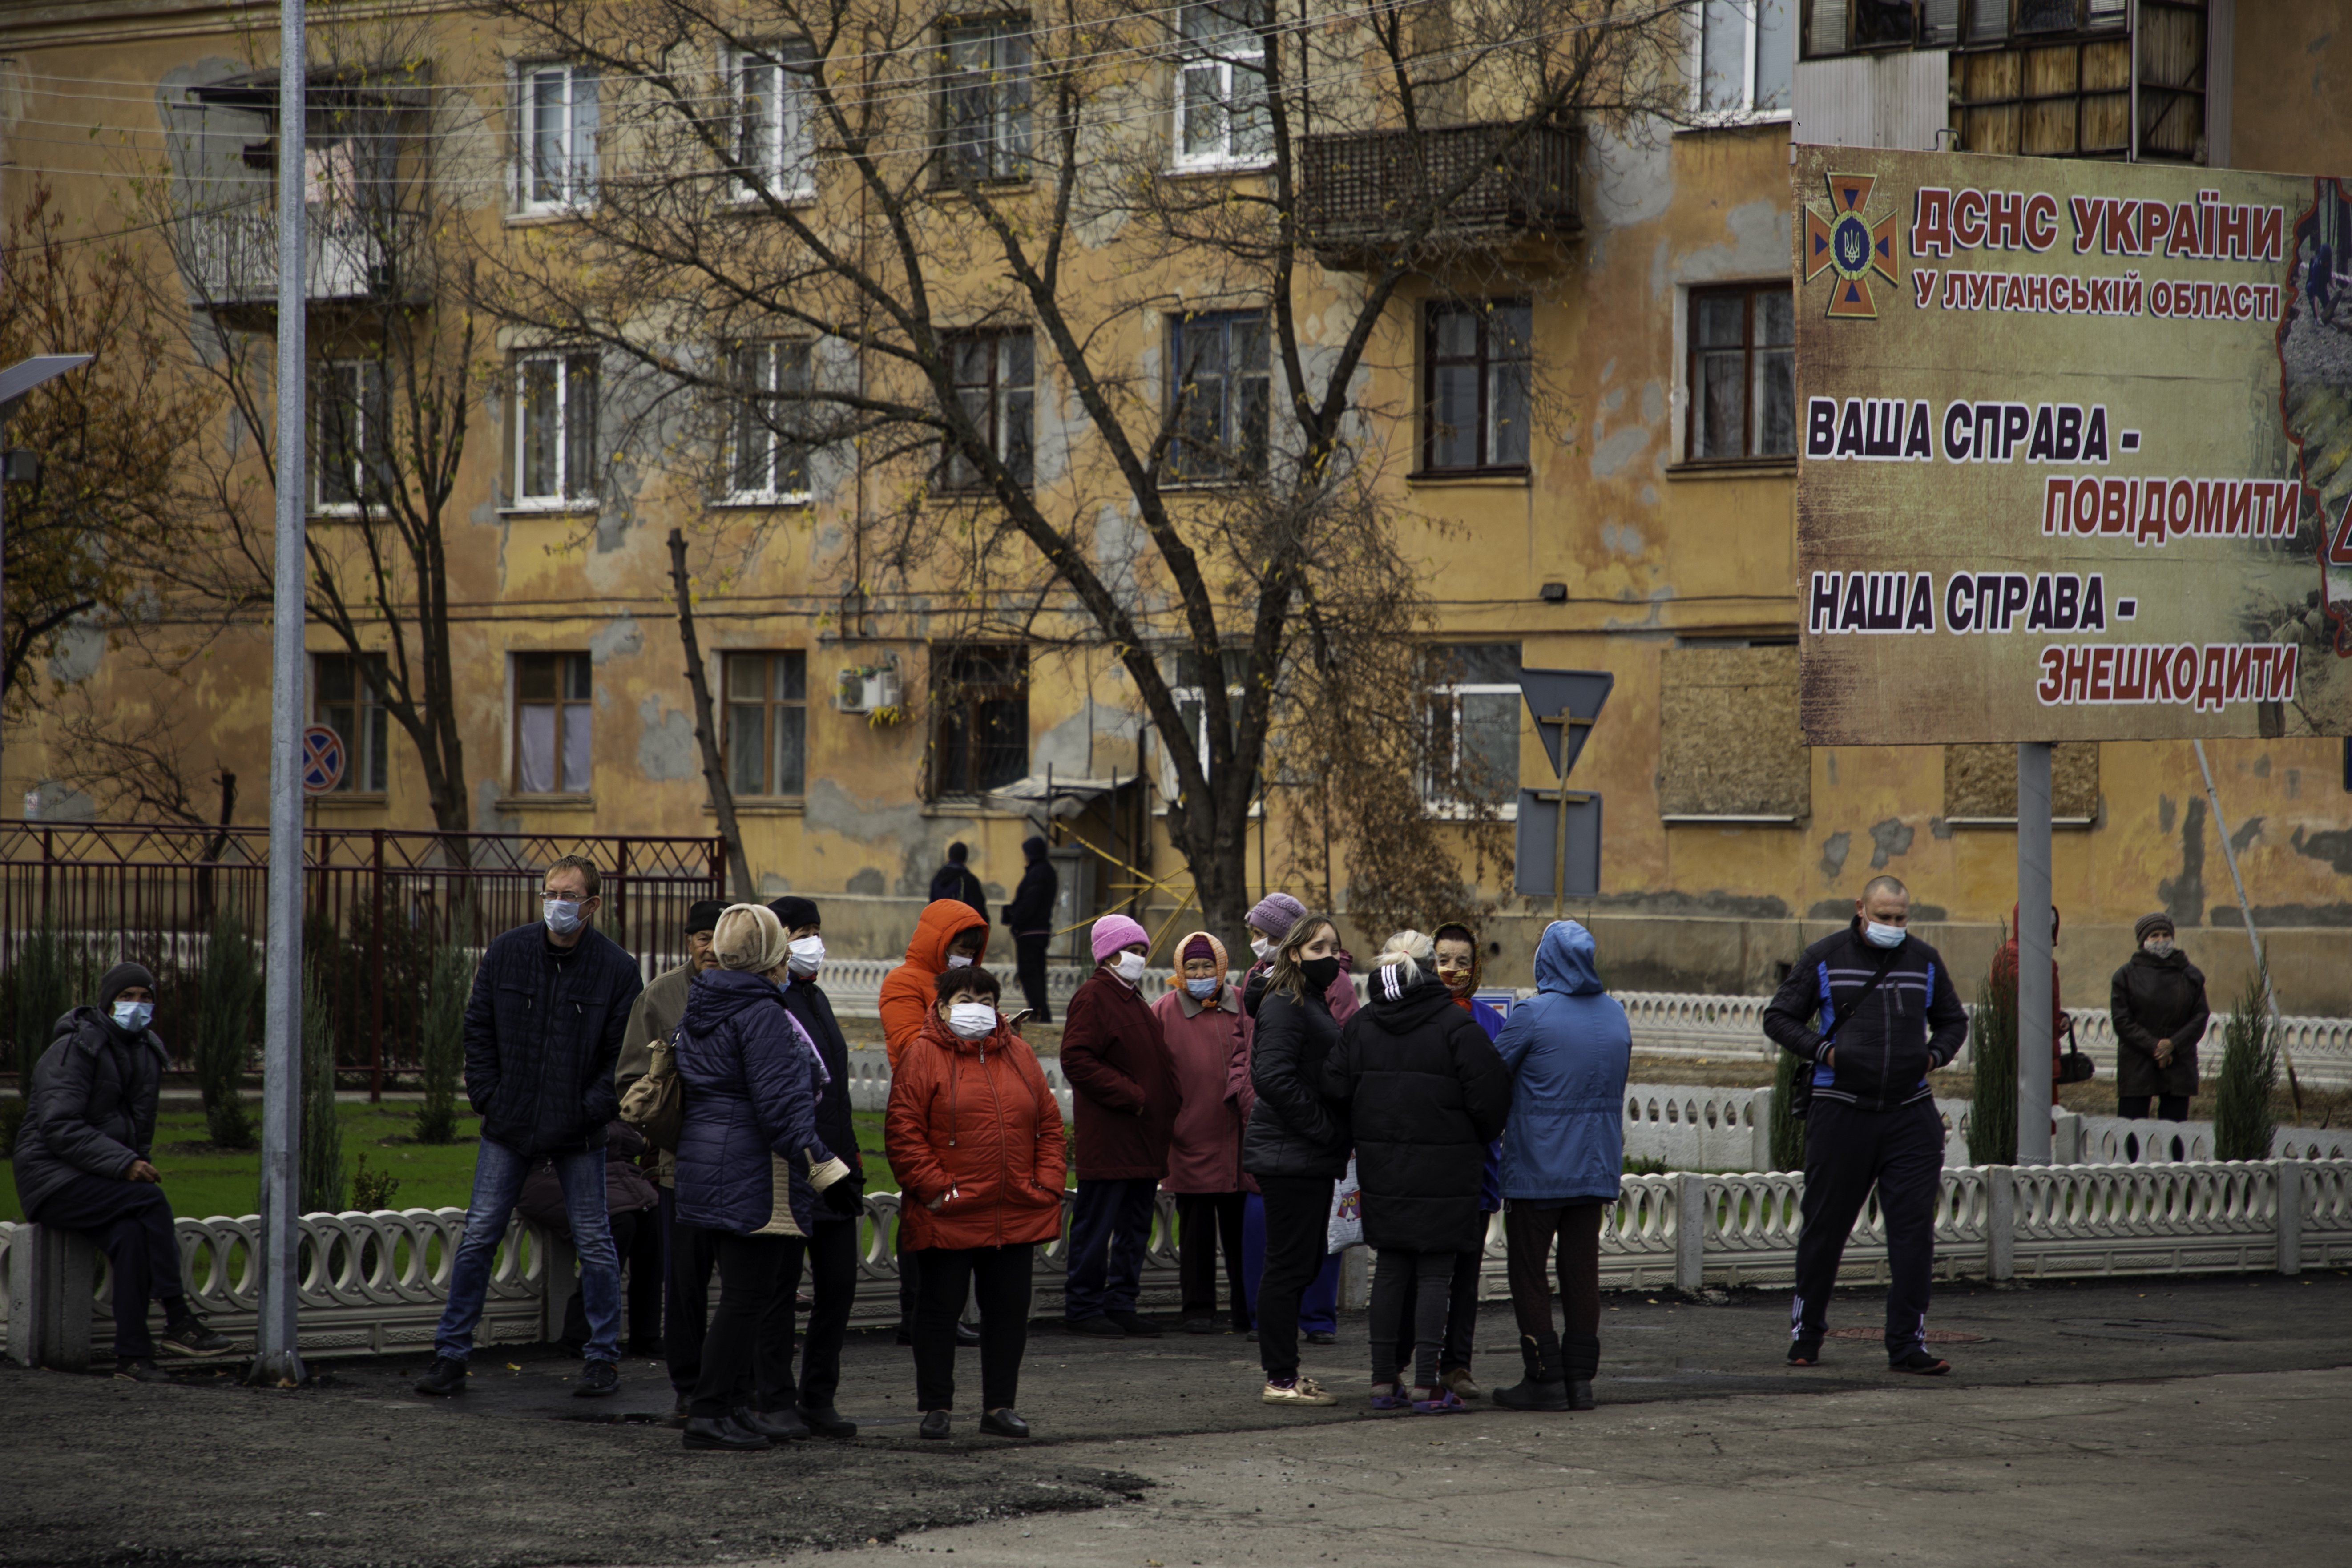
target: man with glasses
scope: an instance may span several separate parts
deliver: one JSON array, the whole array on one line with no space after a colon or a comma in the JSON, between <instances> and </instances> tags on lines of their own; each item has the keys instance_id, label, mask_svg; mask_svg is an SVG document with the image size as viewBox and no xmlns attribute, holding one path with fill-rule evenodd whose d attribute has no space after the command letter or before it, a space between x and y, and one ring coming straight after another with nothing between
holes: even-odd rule
<instances>
[{"instance_id":1,"label":"man with glasses","mask_svg":"<svg viewBox=\"0 0 2352 1568\"><path fill-rule=\"evenodd\" d=\"M560 1178L580 1260L590 1340L576 1397L607 1394L616 1389L621 1280L606 1211L604 1149L607 1125L618 1112L614 1072L631 1009L644 987L635 959L593 928L601 906L601 877L593 861L568 855L551 864L543 881L541 920L496 937L483 953L465 1016L466 1084L469 1101L483 1120L467 1230L452 1266L448 1302L436 1331L435 1362L415 1391L441 1397L464 1393L474 1330L483 1310L490 1269L525 1178L537 1159L549 1159Z\"/></svg>"}]
</instances>

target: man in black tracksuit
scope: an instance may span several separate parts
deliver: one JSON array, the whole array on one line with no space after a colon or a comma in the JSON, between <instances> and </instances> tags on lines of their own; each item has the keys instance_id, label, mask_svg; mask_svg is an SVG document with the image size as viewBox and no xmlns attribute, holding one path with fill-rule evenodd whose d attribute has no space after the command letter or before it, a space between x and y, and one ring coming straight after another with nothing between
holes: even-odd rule
<instances>
[{"instance_id":1,"label":"man in black tracksuit","mask_svg":"<svg viewBox=\"0 0 2352 1568\"><path fill-rule=\"evenodd\" d=\"M1923 1348L1933 1265L1933 1223L1946 1140L1926 1074L1949 1064L1967 1039L1967 1016L1937 952L1907 932L1908 894L1900 880L1881 875L1866 885L1850 928L1807 948L1765 1012L1764 1029L1773 1041L1811 1066L1811 1094L1790 1363L1805 1367L1819 1362L1829 1300L1846 1240L1874 1185L1877 1187L1888 1246L1890 1277L1884 1337L1895 1369L1936 1375L1949 1367Z\"/></svg>"}]
</instances>

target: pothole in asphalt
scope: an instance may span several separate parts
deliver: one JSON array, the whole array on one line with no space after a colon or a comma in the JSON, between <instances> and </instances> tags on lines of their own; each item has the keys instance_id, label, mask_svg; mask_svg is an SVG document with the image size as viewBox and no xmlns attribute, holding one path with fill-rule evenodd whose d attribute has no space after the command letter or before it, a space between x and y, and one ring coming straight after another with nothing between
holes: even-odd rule
<instances>
[{"instance_id":1,"label":"pothole in asphalt","mask_svg":"<svg viewBox=\"0 0 2352 1568\"><path fill-rule=\"evenodd\" d=\"M2071 1336L2134 1341L2177 1341L2189 1342L2227 1340L2229 1333L2223 1325L2205 1321L2129 1318L2074 1318L2053 1321L2061 1332Z\"/></svg>"}]
</instances>

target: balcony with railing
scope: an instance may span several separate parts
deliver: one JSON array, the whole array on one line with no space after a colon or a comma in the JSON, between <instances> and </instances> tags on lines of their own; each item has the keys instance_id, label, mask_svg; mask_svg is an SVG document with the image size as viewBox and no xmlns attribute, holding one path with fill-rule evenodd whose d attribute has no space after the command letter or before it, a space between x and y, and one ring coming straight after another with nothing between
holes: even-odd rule
<instances>
[{"instance_id":1,"label":"balcony with railing","mask_svg":"<svg viewBox=\"0 0 2352 1568\"><path fill-rule=\"evenodd\" d=\"M402 264L410 257L416 226L412 215L353 205L317 203L306 208L303 290L312 304L379 301L415 297L419 289ZM201 303L216 310L271 306L278 299L279 261L277 213L274 205L265 198L192 214L184 222L191 280Z\"/></svg>"},{"instance_id":2,"label":"balcony with railing","mask_svg":"<svg viewBox=\"0 0 2352 1568\"><path fill-rule=\"evenodd\" d=\"M1312 135L1301 139L1301 206L1307 239L1326 266L1362 267L1427 229L1425 241L1442 248L1484 248L1573 235L1582 227L1575 184L1577 138L1573 130L1559 125L1481 122L1434 129Z\"/></svg>"}]
</instances>

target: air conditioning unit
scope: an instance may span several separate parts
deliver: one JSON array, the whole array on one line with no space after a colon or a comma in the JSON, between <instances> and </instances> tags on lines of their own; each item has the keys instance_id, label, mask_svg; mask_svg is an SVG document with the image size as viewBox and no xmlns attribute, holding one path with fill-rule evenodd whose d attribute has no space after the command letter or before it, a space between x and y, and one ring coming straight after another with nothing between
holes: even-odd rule
<instances>
[{"instance_id":1,"label":"air conditioning unit","mask_svg":"<svg viewBox=\"0 0 2352 1568\"><path fill-rule=\"evenodd\" d=\"M845 714L866 715L899 706L899 672L891 666L841 667L838 673L835 700L835 710Z\"/></svg>"}]
</instances>

